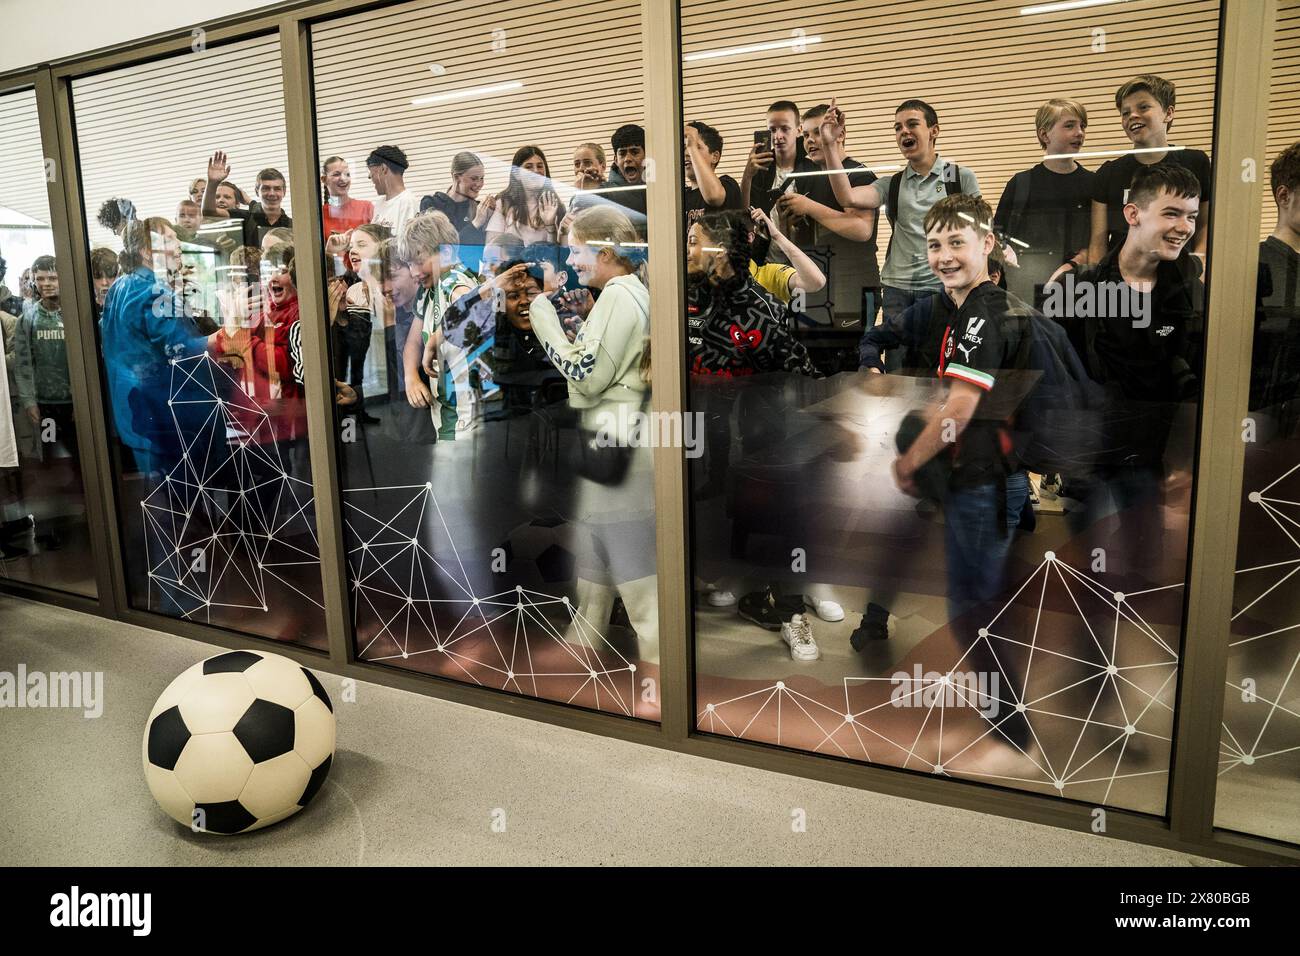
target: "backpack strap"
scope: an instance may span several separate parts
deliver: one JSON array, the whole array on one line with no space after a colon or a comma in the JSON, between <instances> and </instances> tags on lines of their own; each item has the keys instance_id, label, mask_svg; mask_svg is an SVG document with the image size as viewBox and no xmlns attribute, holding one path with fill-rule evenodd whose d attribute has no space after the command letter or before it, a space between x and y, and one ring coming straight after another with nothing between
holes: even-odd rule
<instances>
[{"instance_id":1,"label":"backpack strap","mask_svg":"<svg viewBox=\"0 0 1300 956\"><path fill-rule=\"evenodd\" d=\"M941 173L945 187L945 195L949 196L962 194L961 181L961 169L956 163L951 164L945 164L945 168ZM946 174L949 167L952 171L951 178Z\"/></svg>"},{"instance_id":2,"label":"backpack strap","mask_svg":"<svg viewBox=\"0 0 1300 956\"><path fill-rule=\"evenodd\" d=\"M906 170L906 166L904 169L891 175L888 190L886 209L886 214L892 230L896 221L901 188L901 178Z\"/></svg>"},{"instance_id":3,"label":"backpack strap","mask_svg":"<svg viewBox=\"0 0 1300 956\"><path fill-rule=\"evenodd\" d=\"M1021 172L1012 179L1012 205L1006 229L1009 236L1015 236L1020 234L1022 221L1026 210L1029 196L1029 184L1030 178L1028 172Z\"/></svg>"}]
</instances>

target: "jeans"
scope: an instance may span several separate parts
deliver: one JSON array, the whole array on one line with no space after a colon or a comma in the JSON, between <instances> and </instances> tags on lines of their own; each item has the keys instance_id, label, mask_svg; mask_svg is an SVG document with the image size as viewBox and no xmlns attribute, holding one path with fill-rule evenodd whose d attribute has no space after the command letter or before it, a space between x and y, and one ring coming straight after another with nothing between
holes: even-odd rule
<instances>
[{"instance_id":1,"label":"jeans","mask_svg":"<svg viewBox=\"0 0 1300 956\"><path fill-rule=\"evenodd\" d=\"M882 291L882 324L886 326L901 322L903 313L918 300L926 298L934 293L934 289L911 290L885 286ZM896 348L888 351L883 358L887 372L894 373L907 366L907 348Z\"/></svg>"},{"instance_id":2,"label":"jeans","mask_svg":"<svg viewBox=\"0 0 1300 956\"><path fill-rule=\"evenodd\" d=\"M999 522L998 495L1004 493L1001 482L950 491L944 504L949 616L952 622L985 602L991 602L1003 592L1005 567L1019 518L1029 495L1028 474L1022 470L1009 475L1005 481L1006 508L1005 519ZM969 633L976 630L975 622L965 621L959 628L959 642L967 650L960 669L991 675L998 674L998 710L988 718L996 727L993 736L1024 750L1033 740L1026 717L1014 711L1015 704L1023 700L1024 688L1012 677L1016 673L1007 650L991 643L991 639L977 636L968 644Z\"/></svg>"},{"instance_id":3,"label":"jeans","mask_svg":"<svg viewBox=\"0 0 1300 956\"><path fill-rule=\"evenodd\" d=\"M364 409L364 395L362 386L365 372L365 362L371 342L372 322L351 321L348 325L343 327L341 338L342 352L336 373L340 379L353 386L357 394L357 401L353 407L357 411Z\"/></svg>"}]
</instances>

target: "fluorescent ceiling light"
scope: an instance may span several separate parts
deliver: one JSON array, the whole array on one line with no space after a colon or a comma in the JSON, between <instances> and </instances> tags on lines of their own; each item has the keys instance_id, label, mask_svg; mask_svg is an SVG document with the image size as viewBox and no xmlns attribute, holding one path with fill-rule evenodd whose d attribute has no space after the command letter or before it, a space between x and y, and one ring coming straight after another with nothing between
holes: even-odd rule
<instances>
[{"instance_id":1,"label":"fluorescent ceiling light","mask_svg":"<svg viewBox=\"0 0 1300 956\"><path fill-rule=\"evenodd\" d=\"M595 195L599 195L622 192L646 190L646 185L634 185L610 187L604 187L593 189L573 189L574 194Z\"/></svg>"},{"instance_id":2,"label":"fluorescent ceiling light","mask_svg":"<svg viewBox=\"0 0 1300 956\"><path fill-rule=\"evenodd\" d=\"M793 48L797 45L820 43L822 38L818 36L807 36L800 38L792 38L784 40L734 47L688 53L683 56L683 61L692 61L716 58L742 55L750 53L789 48Z\"/></svg>"},{"instance_id":3,"label":"fluorescent ceiling light","mask_svg":"<svg viewBox=\"0 0 1300 956\"><path fill-rule=\"evenodd\" d=\"M490 95L508 91L522 89L524 85L522 81L512 81L504 83L478 87L468 88L411 99L411 106L420 106Z\"/></svg>"},{"instance_id":4,"label":"fluorescent ceiling light","mask_svg":"<svg viewBox=\"0 0 1300 956\"><path fill-rule=\"evenodd\" d=\"M799 178L819 176L827 176L842 172L851 175L862 172L870 171L893 172L899 170L903 167L896 165L884 165L880 166L872 166L865 168L857 167L832 170L818 170L794 172L788 174L786 178Z\"/></svg>"},{"instance_id":5,"label":"fluorescent ceiling light","mask_svg":"<svg viewBox=\"0 0 1300 956\"><path fill-rule=\"evenodd\" d=\"M1094 151L1087 151L1075 153L1055 154L1044 154L1044 160L1059 159L1098 158L1122 156L1132 154L1159 153L1175 151L1183 148L1172 144L1164 147Z\"/></svg>"},{"instance_id":6,"label":"fluorescent ceiling light","mask_svg":"<svg viewBox=\"0 0 1300 956\"><path fill-rule=\"evenodd\" d=\"M1022 8L1018 11L1020 15L1030 15L1086 8L1095 6L1104 5L1120 2L1120 0L1063 0L1063 2L1052 3Z\"/></svg>"}]
</instances>

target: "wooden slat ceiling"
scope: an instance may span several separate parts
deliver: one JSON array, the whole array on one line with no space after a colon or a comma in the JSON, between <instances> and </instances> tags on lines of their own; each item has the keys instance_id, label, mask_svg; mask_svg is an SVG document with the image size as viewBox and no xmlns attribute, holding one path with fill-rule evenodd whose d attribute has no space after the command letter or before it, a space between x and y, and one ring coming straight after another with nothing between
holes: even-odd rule
<instances>
[{"instance_id":1,"label":"wooden slat ceiling","mask_svg":"<svg viewBox=\"0 0 1300 956\"><path fill-rule=\"evenodd\" d=\"M103 200L119 196L132 200L141 216L159 215L172 219L192 180L205 174L207 159L216 148L230 154L233 180L251 194L257 172L267 166L287 171L279 39L272 35L74 80L73 105L90 243L118 249L121 244L95 221Z\"/></svg>"},{"instance_id":2,"label":"wooden slat ceiling","mask_svg":"<svg viewBox=\"0 0 1300 956\"><path fill-rule=\"evenodd\" d=\"M45 223L49 222L46 177L35 92L28 90L0 96L0 205ZM15 276L8 279L12 285Z\"/></svg>"},{"instance_id":3,"label":"wooden slat ceiling","mask_svg":"<svg viewBox=\"0 0 1300 956\"><path fill-rule=\"evenodd\" d=\"M570 182L572 150L581 142L596 141L609 153L610 134L623 123L644 123L643 62L639 4L608 0L593 0L577 10L566 0L538 0L514 10L496 12L477 0L423 0L315 25L312 35L318 138L322 157L337 154L352 162L354 197L374 199L374 192L365 176L364 159L373 147L389 143L403 148L411 163L405 184L421 195L448 188L451 158L461 150L473 150L486 164L485 194L505 187L512 155L521 145L539 145L547 156L554 179ZM523 88L467 100L413 107L411 99L509 82L523 82Z\"/></svg>"},{"instance_id":4,"label":"wooden slat ceiling","mask_svg":"<svg viewBox=\"0 0 1300 956\"><path fill-rule=\"evenodd\" d=\"M1270 92L1266 160L1257 171L1265 186L1265 192L1261 218L1261 238L1266 237L1276 226L1277 212L1268 187L1268 165L1286 147L1300 140L1300 0L1279 0L1277 29L1275 35Z\"/></svg>"},{"instance_id":5,"label":"wooden slat ceiling","mask_svg":"<svg viewBox=\"0 0 1300 956\"><path fill-rule=\"evenodd\" d=\"M790 39L795 29L822 39L797 55L788 48L684 63L684 115L712 123L725 137L722 170L739 178L753 130L762 127L765 106L776 97L793 99L805 108L836 96L850 118L849 152L875 169L899 164L891 130L893 107L909 95L927 98L940 113L942 153L973 169L994 205L1010 175L1039 159L1031 123L1036 105L1055 94L1078 97L1091 111L1087 149L1118 149L1128 145L1116 121L1112 92L1123 80L1138 72L1156 72L1177 82L1179 98L1173 141L1210 151L1218 22L1218 0L1139 0L1054 14L1021 16L1016 0L896 0L868 5L858 0L682 0L683 50L690 53ZM517 12L489 16L479 0L422 0L316 24L312 32L318 137L322 155L342 154L353 162L354 196L374 198L361 163L380 142L400 145L412 159L407 185L421 195L447 186L451 155L472 148L488 162L488 192L503 187L510 157L518 146L534 142L546 151L556 178L567 181L572 147L586 139L609 145L609 135L621 122L645 122L639 5L605 0L584 4L580 23L567 0L538 0ZM222 147L232 155L236 181L249 190L261 166L287 167L278 41L269 36L76 80L72 90L91 242L113 244L94 220L99 204L111 195L127 196L143 213L172 216L191 178L201 175L209 152ZM0 98L0 134L5 144L0 203L45 221L47 217L34 96L30 91ZM1300 136L1300 0L1280 0L1267 159ZM412 107L412 97L519 80L523 89L470 101ZM1266 203L1262 232L1273 229L1273 205ZM1103 30L1105 51L1093 48Z\"/></svg>"},{"instance_id":6,"label":"wooden slat ceiling","mask_svg":"<svg viewBox=\"0 0 1300 956\"><path fill-rule=\"evenodd\" d=\"M977 173L983 195L995 207L1009 177L1041 159L1033 127L1036 107L1053 96L1070 96L1086 105L1090 122L1085 150L1127 149L1113 101L1115 88L1136 73L1154 72L1175 82L1179 93L1171 141L1210 152L1219 12L1218 0L1130 0L1109 6L1024 16L1018 13L1025 3L1003 0L898 0L868 4L855 0L681 0L684 54L792 39L794 29L821 40L796 53L788 49L684 62L684 111L687 119L701 119L720 129L725 144L721 169L739 178L755 130L764 127L766 106L775 99L792 99L802 110L835 97L848 116L848 151L876 170L901 164L891 129L895 107L913 96L928 101L940 115L940 153ZM882 257L889 230L882 218L879 241ZM1082 161L1093 170L1106 160L1099 158ZM1104 37L1104 52L1093 48Z\"/></svg>"}]
</instances>

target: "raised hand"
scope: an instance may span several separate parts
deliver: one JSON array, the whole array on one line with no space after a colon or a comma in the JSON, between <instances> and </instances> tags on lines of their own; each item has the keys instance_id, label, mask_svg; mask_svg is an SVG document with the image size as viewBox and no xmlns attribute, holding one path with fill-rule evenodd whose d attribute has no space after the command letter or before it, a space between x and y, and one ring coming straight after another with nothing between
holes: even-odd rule
<instances>
[{"instance_id":1,"label":"raised hand","mask_svg":"<svg viewBox=\"0 0 1300 956\"><path fill-rule=\"evenodd\" d=\"M766 169L774 163L775 153L761 149L761 144L755 142L750 151L745 172L751 176L760 170Z\"/></svg>"},{"instance_id":2,"label":"raised hand","mask_svg":"<svg viewBox=\"0 0 1300 956\"><path fill-rule=\"evenodd\" d=\"M559 199L557 194L548 190L539 197L539 212L544 226L550 226L555 223L559 207Z\"/></svg>"},{"instance_id":3,"label":"raised hand","mask_svg":"<svg viewBox=\"0 0 1300 956\"><path fill-rule=\"evenodd\" d=\"M490 220L497 207L498 199L496 195L490 195L480 202L473 221L476 228L483 228Z\"/></svg>"},{"instance_id":4,"label":"raised hand","mask_svg":"<svg viewBox=\"0 0 1300 956\"><path fill-rule=\"evenodd\" d=\"M218 150L213 154L208 163L207 172L207 177L210 182L218 183L230 178L232 168L229 163L227 155L224 151Z\"/></svg>"},{"instance_id":5,"label":"raised hand","mask_svg":"<svg viewBox=\"0 0 1300 956\"><path fill-rule=\"evenodd\" d=\"M835 98L833 96L829 109L823 116L818 128L823 144L834 144L845 132L845 116L836 104Z\"/></svg>"}]
</instances>

